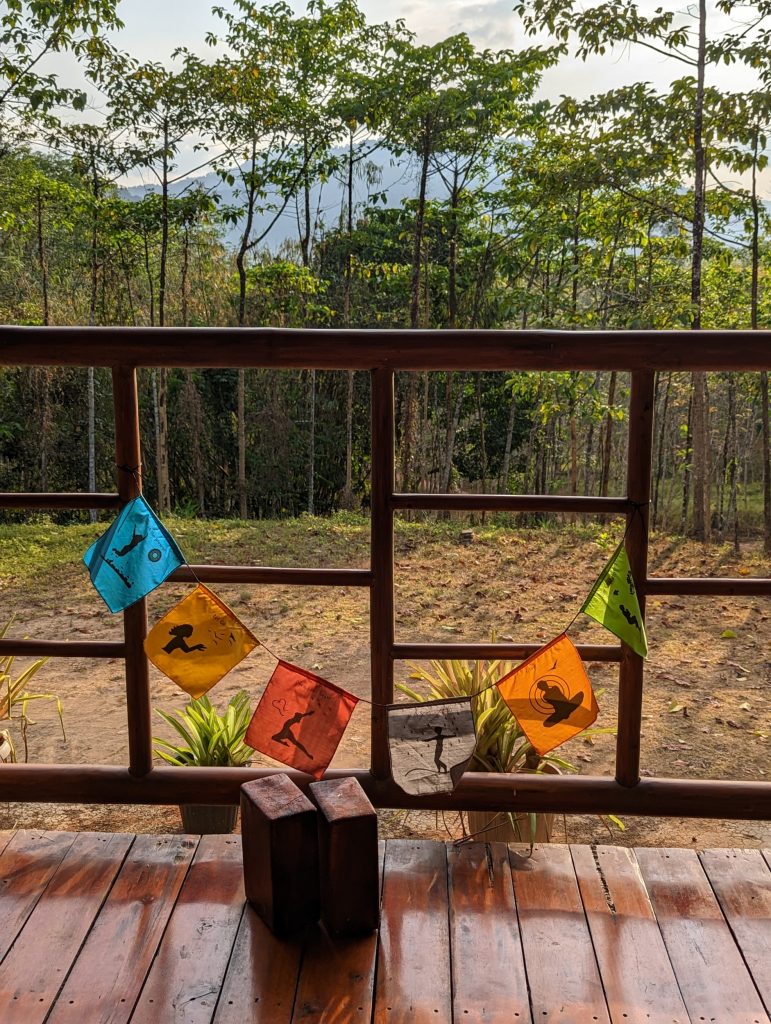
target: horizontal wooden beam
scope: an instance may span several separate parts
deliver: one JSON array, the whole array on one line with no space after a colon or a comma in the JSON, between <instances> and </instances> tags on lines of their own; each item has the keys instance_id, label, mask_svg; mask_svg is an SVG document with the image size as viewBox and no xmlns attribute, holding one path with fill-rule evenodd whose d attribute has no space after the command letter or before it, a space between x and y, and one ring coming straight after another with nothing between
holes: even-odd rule
<instances>
[{"instance_id":1,"label":"horizontal wooden beam","mask_svg":"<svg viewBox=\"0 0 771 1024\"><path fill-rule=\"evenodd\" d=\"M369 587L372 583L372 574L370 570L362 569L327 569L268 567L224 565L194 565L181 567L172 573L169 579L176 582L194 582L198 580L205 583L262 584L275 584L313 586Z\"/></svg>"},{"instance_id":2,"label":"horizontal wooden beam","mask_svg":"<svg viewBox=\"0 0 771 1024\"><path fill-rule=\"evenodd\" d=\"M125 658L125 644L121 642L93 641L63 641L5 638L0 641L0 655L13 655L23 657L59 657L82 658Z\"/></svg>"},{"instance_id":3,"label":"horizontal wooden beam","mask_svg":"<svg viewBox=\"0 0 771 1024\"><path fill-rule=\"evenodd\" d=\"M584 496L483 494L469 494L396 493L392 496L391 503L393 509L460 511L541 512L601 514L625 514L633 507L627 498L620 497L607 498Z\"/></svg>"},{"instance_id":4,"label":"horizontal wooden beam","mask_svg":"<svg viewBox=\"0 0 771 1024\"><path fill-rule=\"evenodd\" d=\"M543 644L483 643L457 643L453 644L431 643L397 643L391 648L394 660L463 659L477 660L484 659L523 660L542 648ZM606 645L585 645L577 644L577 649L584 661L609 662L620 662L622 655L620 646Z\"/></svg>"},{"instance_id":5,"label":"horizontal wooden beam","mask_svg":"<svg viewBox=\"0 0 771 1024\"><path fill-rule=\"evenodd\" d=\"M79 510L102 509L115 509L120 507L121 501L119 494L109 493L87 493L79 492L75 493L57 492L50 493L34 492L1 492L0 497L0 508L15 509L74 509Z\"/></svg>"},{"instance_id":6,"label":"horizontal wooden beam","mask_svg":"<svg viewBox=\"0 0 771 1024\"><path fill-rule=\"evenodd\" d=\"M699 817L764 820L771 818L771 782L645 778L633 787L623 787L610 777L467 773L453 793L416 796L406 794L390 779L375 779L367 770L328 770L325 779L356 778L376 807L435 810L536 810L563 813L613 813L623 815ZM203 803L238 804L241 783L286 770L278 768L155 768L142 778L132 777L126 768L102 766L0 764L0 801L154 804ZM293 771L286 774L305 789L314 779Z\"/></svg>"},{"instance_id":7,"label":"horizontal wooden beam","mask_svg":"<svg viewBox=\"0 0 771 1024\"><path fill-rule=\"evenodd\" d=\"M647 577L645 588L647 595L677 595L706 596L713 595L736 596L771 596L771 578L747 578L711 577L681 578Z\"/></svg>"},{"instance_id":8,"label":"horizontal wooden beam","mask_svg":"<svg viewBox=\"0 0 771 1024\"><path fill-rule=\"evenodd\" d=\"M437 330L326 330L259 328L50 327L0 326L0 363L8 365L146 366L193 367L269 367L276 368L446 370L759 370L771 367L771 331L681 331Z\"/></svg>"}]
</instances>

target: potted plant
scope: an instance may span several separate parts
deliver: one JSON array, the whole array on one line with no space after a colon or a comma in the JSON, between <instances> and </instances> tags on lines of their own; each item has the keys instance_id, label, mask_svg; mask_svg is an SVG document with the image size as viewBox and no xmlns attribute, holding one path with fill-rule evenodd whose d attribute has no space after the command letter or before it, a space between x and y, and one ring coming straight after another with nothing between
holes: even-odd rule
<instances>
[{"instance_id":1,"label":"potted plant","mask_svg":"<svg viewBox=\"0 0 771 1024\"><path fill-rule=\"evenodd\" d=\"M253 750L245 744L244 737L250 718L249 695L244 691L240 691L231 698L223 716L219 715L206 695L190 701L182 711L176 710L175 716L158 709L157 713L179 734L183 742L179 745L154 736L155 753L170 765L189 767L201 766L216 767L242 766L249 763ZM236 805L210 805L188 804L179 806L185 832L196 834L229 833L235 826L238 810Z\"/></svg>"},{"instance_id":2,"label":"potted plant","mask_svg":"<svg viewBox=\"0 0 771 1024\"><path fill-rule=\"evenodd\" d=\"M397 684L398 689L416 702L465 696L471 696L477 740L474 754L469 765L470 771L554 773L577 771L574 765L553 753L540 756L533 748L505 703L495 683L515 667L515 663L498 660L431 660L427 666L410 663L410 679L428 685L428 693L422 693L405 684ZM549 841L553 822L553 814L473 811L466 813L464 828L470 835L488 841L525 842L530 843ZM617 819L611 818L615 823L623 827Z\"/></svg>"}]
</instances>

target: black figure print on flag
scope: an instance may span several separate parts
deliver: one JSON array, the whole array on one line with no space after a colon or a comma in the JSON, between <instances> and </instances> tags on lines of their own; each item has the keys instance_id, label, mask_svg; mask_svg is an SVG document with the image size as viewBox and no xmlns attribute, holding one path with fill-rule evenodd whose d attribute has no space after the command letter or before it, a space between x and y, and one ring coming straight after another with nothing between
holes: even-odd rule
<instances>
[{"instance_id":1,"label":"black figure print on flag","mask_svg":"<svg viewBox=\"0 0 771 1024\"><path fill-rule=\"evenodd\" d=\"M406 705L392 705L387 708L388 731L392 773L395 782L407 793L414 794L449 792L455 788L473 753L476 740L470 697Z\"/></svg>"},{"instance_id":2,"label":"black figure print on flag","mask_svg":"<svg viewBox=\"0 0 771 1024\"><path fill-rule=\"evenodd\" d=\"M245 736L245 742L255 750L291 767L320 779L331 761L357 702L358 698L310 672L289 663L279 661L258 704Z\"/></svg>"},{"instance_id":3,"label":"black figure print on flag","mask_svg":"<svg viewBox=\"0 0 771 1024\"><path fill-rule=\"evenodd\" d=\"M184 563L184 559L176 543L141 495L128 503L106 531L89 548L83 557L93 584L112 612L121 611L148 594L163 582L173 571Z\"/></svg>"},{"instance_id":4,"label":"black figure print on flag","mask_svg":"<svg viewBox=\"0 0 771 1024\"><path fill-rule=\"evenodd\" d=\"M243 660L258 643L250 631L220 599L200 583L194 591L182 600L157 622L145 640L145 650L151 662L194 698L200 697Z\"/></svg>"}]
</instances>

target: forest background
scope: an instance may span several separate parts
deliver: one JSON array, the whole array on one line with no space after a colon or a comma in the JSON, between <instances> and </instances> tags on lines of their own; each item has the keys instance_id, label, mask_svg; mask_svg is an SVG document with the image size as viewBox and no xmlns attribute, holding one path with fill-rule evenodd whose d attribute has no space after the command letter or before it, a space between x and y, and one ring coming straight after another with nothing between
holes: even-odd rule
<instances>
[{"instance_id":1,"label":"forest background","mask_svg":"<svg viewBox=\"0 0 771 1024\"><path fill-rule=\"evenodd\" d=\"M771 109L771 4L700 0L685 12L622 0L585 7L561 0L524 0L505 16L521 45L504 50L479 49L465 34L419 43L405 22L374 23L350 0L260 6L240 0L213 9L206 38L155 63L122 51L118 6L111 0L80 0L66 4L5 0L0 6L0 322L25 324L201 326L668 329L769 327L769 213L763 190ZM140 372L145 490L158 509L191 516L276 517L367 507L369 490L369 393L366 373L158 370ZM466 373L399 374L397 382L398 489L623 494L628 381L624 373ZM652 519L657 529L724 541L760 536L771 551L768 374L658 373ZM0 373L0 488L10 490L111 490L114 485L110 376L101 370L4 368ZM673 69L666 85L635 82L592 95L545 99L541 78L567 61L615 58L632 48Z\"/></svg>"}]
</instances>

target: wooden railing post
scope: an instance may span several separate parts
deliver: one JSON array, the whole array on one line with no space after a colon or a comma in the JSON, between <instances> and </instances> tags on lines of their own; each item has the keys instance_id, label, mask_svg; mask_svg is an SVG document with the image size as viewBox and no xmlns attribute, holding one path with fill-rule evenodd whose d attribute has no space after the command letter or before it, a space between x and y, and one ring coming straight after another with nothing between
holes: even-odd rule
<instances>
[{"instance_id":1,"label":"wooden railing post","mask_svg":"<svg viewBox=\"0 0 771 1024\"><path fill-rule=\"evenodd\" d=\"M146 600L142 599L124 610L125 669L129 760L129 770L132 775L140 777L148 774L152 767L151 718L148 665L143 645L147 632ZM112 369L113 397L115 420L115 446L119 494L124 504L141 493L141 450L136 372L133 367L117 366Z\"/></svg>"},{"instance_id":2,"label":"wooden railing post","mask_svg":"<svg viewBox=\"0 0 771 1024\"><path fill-rule=\"evenodd\" d=\"M385 712L381 705L393 701L394 598L393 593L393 521L392 498L394 490L394 376L392 370L380 368L372 371L371 378L371 570L373 574L370 605L371 695L373 702L371 724L371 773L378 778L387 778L391 773Z\"/></svg>"},{"instance_id":3,"label":"wooden railing post","mask_svg":"<svg viewBox=\"0 0 771 1024\"><path fill-rule=\"evenodd\" d=\"M645 583L647 576L649 508L653 438L654 386L655 374L650 371L639 371L632 374L628 431L627 496L636 505L627 514L626 548L636 585L641 612L645 612ZM639 782L640 748L644 660L623 643L619 675L619 690L616 759L616 780L620 785L633 786Z\"/></svg>"}]
</instances>

